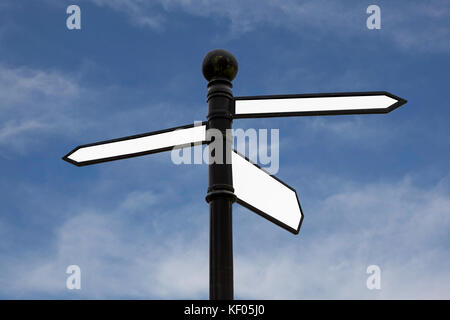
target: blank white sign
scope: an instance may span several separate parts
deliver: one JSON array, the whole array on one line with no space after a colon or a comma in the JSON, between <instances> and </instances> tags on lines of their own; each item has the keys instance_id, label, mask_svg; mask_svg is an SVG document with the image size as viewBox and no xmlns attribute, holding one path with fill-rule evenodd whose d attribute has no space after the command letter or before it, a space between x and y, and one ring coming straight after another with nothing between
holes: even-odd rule
<instances>
[{"instance_id":1,"label":"blank white sign","mask_svg":"<svg viewBox=\"0 0 450 320\"><path fill-rule=\"evenodd\" d=\"M234 192L237 198L238 202L253 211L294 233L298 233L302 217L302 213L295 190L289 187L253 164L237 153L233 150L232 157L232 171Z\"/></svg>"},{"instance_id":2,"label":"blank white sign","mask_svg":"<svg viewBox=\"0 0 450 320\"><path fill-rule=\"evenodd\" d=\"M355 94L345 94L342 96L303 96L299 95L295 96L278 96L264 98L264 96L256 97L248 97L236 98L235 103L235 115L237 118L242 117L251 117L257 115L261 117L268 116L303 115L335 114L370 113L379 113L388 112L406 102L405 100L396 97L388 93L371 94L365 93L361 93L361 95Z\"/></svg>"},{"instance_id":3,"label":"blank white sign","mask_svg":"<svg viewBox=\"0 0 450 320\"><path fill-rule=\"evenodd\" d=\"M135 154L139 155L143 153L148 153L162 151L178 146L194 143L202 143L206 141L206 125L202 125L185 128L174 128L174 130L160 133L150 133L142 136L125 138L119 139L119 141L107 141L80 147L65 157L76 164L91 163L106 161L108 159L114 159L120 157L127 157Z\"/></svg>"}]
</instances>

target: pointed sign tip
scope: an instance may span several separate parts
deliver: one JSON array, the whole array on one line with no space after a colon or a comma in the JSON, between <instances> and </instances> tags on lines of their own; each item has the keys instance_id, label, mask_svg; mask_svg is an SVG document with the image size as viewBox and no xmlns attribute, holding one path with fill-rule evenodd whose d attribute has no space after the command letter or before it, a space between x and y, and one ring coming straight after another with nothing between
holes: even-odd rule
<instances>
[{"instance_id":1,"label":"pointed sign tip","mask_svg":"<svg viewBox=\"0 0 450 320\"><path fill-rule=\"evenodd\" d=\"M407 100L393 94L389 92L386 91L382 93L385 93L383 94L397 101L399 107L400 106L404 104L407 103Z\"/></svg>"},{"instance_id":2,"label":"pointed sign tip","mask_svg":"<svg viewBox=\"0 0 450 320\"><path fill-rule=\"evenodd\" d=\"M71 164L79 167L82 166L79 162L75 161L69 157L79 149L79 147L77 147L61 158L62 160L67 162Z\"/></svg>"}]
</instances>

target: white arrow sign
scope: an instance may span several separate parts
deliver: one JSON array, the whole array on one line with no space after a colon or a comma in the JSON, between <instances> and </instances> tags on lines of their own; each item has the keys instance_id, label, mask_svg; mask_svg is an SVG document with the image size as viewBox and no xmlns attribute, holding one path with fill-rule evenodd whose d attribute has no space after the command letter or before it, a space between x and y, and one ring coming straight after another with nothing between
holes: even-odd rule
<instances>
[{"instance_id":1,"label":"white arrow sign","mask_svg":"<svg viewBox=\"0 0 450 320\"><path fill-rule=\"evenodd\" d=\"M407 101L390 93L382 91L383 92L376 92L342 93L316 94L283 95L244 97L235 97L235 107L234 118L278 117L287 116L335 115L350 114L387 113L406 103Z\"/></svg>"},{"instance_id":2,"label":"white arrow sign","mask_svg":"<svg viewBox=\"0 0 450 320\"><path fill-rule=\"evenodd\" d=\"M232 155L232 172L234 192L237 198L237 202L269 220L295 234L298 233L303 219L303 215L296 191L278 179L272 176L233 150Z\"/></svg>"},{"instance_id":3,"label":"white arrow sign","mask_svg":"<svg viewBox=\"0 0 450 320\"><path fill-rule=\"evenodd\" d=\"M179 127L137 135L99 142L91 144L79 146L66 155L63 159L78 166L88 165L103 162L139 156L158 152L167 151L175 147L180 147L187 146L193 143L206 143L206 122L203 123Z\"/></svg>"}]
</instances>

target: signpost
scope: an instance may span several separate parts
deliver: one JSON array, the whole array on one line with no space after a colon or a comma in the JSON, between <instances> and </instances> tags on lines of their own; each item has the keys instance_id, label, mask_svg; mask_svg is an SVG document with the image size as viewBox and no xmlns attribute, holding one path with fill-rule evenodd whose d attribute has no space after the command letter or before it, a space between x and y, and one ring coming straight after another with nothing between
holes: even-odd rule
<instances>
[{"instance_id":1,"label":"signpost","mask_svg":"<svg viewBox=\"0 0 450 320\"><path fill-rule=\"evenodd\" d=\"M210 300L233 300L233 254L232 231L232 204L236 202L253 211L294 234L298 234L303 218L303 213L295 190L249 161L243 156L232 150L232 139L229 135L233 119L267 117L304 116L387 113L403 105L406 101L387 92L334 93L241 97L232 97L232 81L237 74L238 64L233 55L227 51L219 49L209 52L203 60L202 71L208 83L207 101L209 106L208 110L207 121L197 125L190 125L79 146L62 158L76 166L82 166L145 155L200 143L205 144L212 143L208 134L209 130L219 130L223 141L221 153L209 154L209 183L206 199L210 206ZM222 159L217 157L221 154Z\"/></svg>"}]
</instances>

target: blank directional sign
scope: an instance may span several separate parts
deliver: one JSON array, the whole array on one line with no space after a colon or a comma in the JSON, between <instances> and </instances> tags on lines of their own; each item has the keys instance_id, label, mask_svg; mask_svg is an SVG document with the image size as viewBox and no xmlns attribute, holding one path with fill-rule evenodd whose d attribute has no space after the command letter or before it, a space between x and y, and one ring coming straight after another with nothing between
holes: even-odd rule
<instances>
[{"instance_id":1,"label":"blank directional sign","mask_svg":"<svg viewBox=\"0 0 450 320\"><path fill-rule=\"evenodd\" d=\"M246 97L235 97L235 107L234 118L278 117L287 116L337 115L350 114L387 113L406 103L406 100L384 91L379 92L339 93L317 94L281 95Z\"/></svg>"},{"instance_id":2,"label":"blank directional sign","mask_svg":"<svg viewBox=\"0 0 450 320\"><path fill-rule=\"evenodd\" d=\"M232 155L232 171L234 192L237 198L237 202L258 214L293 233L298 234L303 218L301 207L295 190L249 161L233 150Z\"/></svg>"},{"instance_id":3,"label":"blank directional sign","mask_svg":"<svg viewBox=\"0 0 450 320\"><path fill-rule=\"evenodd\" d=\"M75 165L81 166L133 157L159 152L167 151L175 147L180 147L189 145L193 143L206 143L206 122L200 124L177 127L164 130L158 131L111 140L103 141L91 144L79 146L62 158Z\"/></svg>"}]
</instances>

